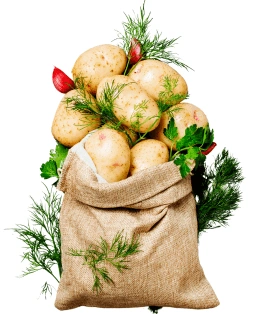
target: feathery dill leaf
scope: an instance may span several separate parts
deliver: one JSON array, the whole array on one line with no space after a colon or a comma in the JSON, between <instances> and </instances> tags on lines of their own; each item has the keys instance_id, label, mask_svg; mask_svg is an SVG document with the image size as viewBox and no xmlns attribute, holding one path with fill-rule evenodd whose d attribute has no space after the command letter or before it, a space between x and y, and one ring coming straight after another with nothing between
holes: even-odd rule
<instances>
[{"instance_id":1,"label":"feathery dill leaf","mask_svg":"<svg viewBox=\"0 0 263 314\"><path fill-rule=\"evenodd\" d=\"M96 101L91 94L87 93L84 82L84 79L81 77L75 79L75 83L77 95L72 96L70 97L66 97L64 101L68 110L78 111L82 114L82 118L78 120L82 123L75 125L81 128L89 127L93 125L97 125L99 120L101 116L96 104Z\"/></svg>"},{"instance_id":2,"label":"feathery dill leaf","mask_svg":"<svg viewBox=\"0 0 263 314\"><path fill-rule=\"evenodd\" d=\"M38 203L32 198L33 203L31 207L30 217L27 225L19 224L14 228L11 229L17 234L19 240L23 241L25 250L22 256L22 260L28 262L28 265L21 275L23 277L41 270L45 271L50 275L51 275L58 283L62 272L61 253L61 239L59 225L59 216L62 200L62 196L58 195L57 191L53 191L53 186L49 190L45 185L46 189L44 193L43 201ZM42 287L41 293L45 295L52 292L52 286L46 282ZM58 275L55 276L54 267L56 267L58 271Z\"/></svg>"},{"instance_id":3,"label":"feathery dill leaf","mask_svg":"<svg viewBox=\"0 0 263 314\"><path fill-rule=\"evenodd\" d=\"M53 286L51 285L47 282L46 281L42 287L41 291L41 295L42 293L45 297L45 299L47 295L52 295L53 290Z\"/></svg>"},{"instance_id":4,"label":"feathery dill leaf","mask_svg":"<svg viewBox=\"0 0 263 314\"><path fill-rule=\"evenodd\" d=\"M138 141L139 141L146 137L147 133L151 130L152 130L155 124L158 123L161 115L161 114L160 110L157 115L151 116L145 116L145 111L147 110L148 106L147 104L148 100L143 100L143 101L134 106L134 110L130 118L130 120L131 128L135 131L140 133L140 130L143 125L151 120L152 120L152 124L143 132L141 134Z\"/></svg>"},{"instance_id":5,"label":"feathery dill leaf","mask_svg":"<svg viewBox=\"0 0 263 314\"><path fill-rule=\"evenodd\" d=\"M122 22L123 29L123 33L117 31L117 38L114 40L120 40L120 45L126 53L128 57L128 65L130 57L129 55L131 44L132 39L135 38L138 40L141 46L142 56L141 60L146 59L154 59L162 61L166 63L172 63L187 70L191 68L179 60L179 59L170 49L174 47L175 44L179 37L174 39L161 38L162 34L157 31L152 38L150 35L149 27L152 20L151 16L151 12L148 14L146 14L145 9L145 1L144 1L139 13L133 17L129 15L125 14L126 22ZM126 67L125 74L128 69L128 66Z\"/></svg>"},{"instance_id":6,"label":"feathery dill leaf","mask_svg":"<svg viewBox=\"0 0 263 314\"><path fill-rule=\"evenodd\" d=\"M101 291L103 287L103 282L109 284L114 284L114 283L106 267L107 264L110 264L114 267L120 272L129 269L127 257L140 252L139 247L140 245L139 240L139 236L133 236L130 241L125 237L123 235L123 231L117 233L110 244L102 237L99 244L90 244L88 248L84 250L70 249L67 254L73 256L82 257L84 260L83 265L87 265L92 272L94 280L92 290L97 293Z\"/></svg>"},{"instance_id":7,"label":"feathery dill leaf","mask_svg":"<svg viewBox=\"0 0 263 314\"><path fill-rule=\"evenodd\" d=\"M131 83L117 84L114 80L110 84L106 83L104 88L99 98L97 98L97 104L99 112L101 116L101 124L109 128L116 130L125 134L130 145L131 146L134 144L130 134L127 130L123 124L125 118L119 119L115 116L114 109L115 105L115 101L119 96L125 87Z\"/></svg>"},{"instance_id":8,"label":"feathery dill leaf","mask_svg":"<svg viewBox=\"0 0 263 314\"><path fill-rule=\"evenodd\" d=\"M158 98L157 103L160 110L162 112L169 110L171 106L175 105L188 98L190 96L187 94L182 94L174 93L174 89L177 87L178 81L177 79L174 79L170 76L165 76L163 80L163 85L164 90L161 91Z\"/></svg>"},{"instance_id":9,"label":"feathery dill leaf","mask_svg":"<svg viewBox=\"0 0 263 314\"><path fill-rule=\"evenodd\" d=\"M109 122L113 125L120 126L122 122L117 119L114 113L114 103L115 101L119 96L123 90L129 83L117 84L114 79L111 84L107 83L106 83L102 93L100 96L97 100L97 106L98 106L101 117L102 124L108 123Z\"/></svg>"},{"instance_id":10,"label":"feathery dill leaf","mask_svg":"<svg viewBox=\"0 0 263 314\"><path fill-rule=\"evenodd\" d=\"M195 170L192 180L193 192L196 198L197 207L198 229L199 234L204 231L222 226L226 226L230 217L232 216L233 211L237 209L241 200L242 200L240 188L240 184L243 180L242 171L240 164L237 159L231 156L228 150L225 147L222 152L216 156L214 163L211 166L201 165Z\"/></svg>"}]
</instances>

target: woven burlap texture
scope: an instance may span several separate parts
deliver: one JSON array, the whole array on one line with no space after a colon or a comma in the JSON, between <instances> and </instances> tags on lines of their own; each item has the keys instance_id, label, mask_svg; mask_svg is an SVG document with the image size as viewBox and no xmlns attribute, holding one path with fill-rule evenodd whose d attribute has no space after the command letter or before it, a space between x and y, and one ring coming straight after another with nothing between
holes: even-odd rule
<instances>
[{"instance_id":1,"label":"woven burlap texture","mask_svg":"<svg viewBox=\"0 0 263 314\"><path fill-rule=\"evenodd\" d=\"M178 167L172 162L152 167L142 171L131 177L116 183L101 183L94 172L82 156L78 152L78 148L70 149L64 164L58 187L64 194L60 217L60 226L62 241L62 261L63 271L56 296L55 307L60 310L72 309L80 306L110 308L154 306L201 309L216 307L219 302L201 267L198 254L198 239L196 211L196 204L193 196L190 176L182 180ZM113 285L104 284L102 291L98 294L92 291L93 281L92 273L88 266L83 264L83 258L67 255L69 248L80 249L85 249L92 243L98 243L101 237L105 239L110 243L117 232L123 230L129 239L134 234L139 234L141 251L129 258L129 269L121 273L109 265L107 266L114 283Z\"/></svg>"}]
</instances>

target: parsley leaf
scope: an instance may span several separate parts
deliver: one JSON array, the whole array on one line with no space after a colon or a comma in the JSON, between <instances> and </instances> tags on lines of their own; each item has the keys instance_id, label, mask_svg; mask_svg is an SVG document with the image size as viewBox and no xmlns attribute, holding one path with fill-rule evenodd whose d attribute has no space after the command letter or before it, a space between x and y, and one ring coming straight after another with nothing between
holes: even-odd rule
<instances>
[{"instance_id":1,"label":"parsley leaf","mask_svg":"<svg viewBox=\"0 0 263 314\"><path fill-rule=\"evenodd\" d=\"M190 169L188 165L187 164L187 159L185 155L184 154L180 154L179 156L174 159L174 163L178 166L180 167L180 171L181 175L183 178L187 176L190 172Z\"/></svg>"},{"instance_id":2,"label":"parsley leaf","mask_svg":"<svg viewBox=\"0 0 263 314\"><path fill-rule=\"evenodd\" d=\"M206 149L213 143L214 137L214 130L210 130L209 127L207 127L205 128L204 141L204 145L205 145L204 149Z\"/></svg>"},{"instance_id":3,"label":"parsley leaf","mask_svg":"<svg viewBox=\"0 0 263 314\"><path fill-rule=\"evenodd\" d=\"M174 141L175 139L178 135L178 130L176 126L175 127L175 122L174 118L171 118L166 129L165 127L163 132L164 134L169 140Z\"/></svg>"},{"instance_id":4,"label":"parsley leaf","mask_svg":"<svg viewBox=\"0 0 263 314\"><path fill-rule=\"evenodd\" d=\"M42 164L40 168L41 174L40 174L42 178L46 179L53 178L51 177L59 178L58 169L62 167L65 159L68 153L68 148L61 144L62 143L57 142L55 149L50 150L50 156L49 160L45 163Z\"/></svg>"},{"instance_id":5,"label":"parsley leaf","mask_svg":"<svg viewBox=\"0 0 263 314\"><path fill-rule=\"evenodd\" d=\"M195 160L198 156L200 153L200 148L198 147L191 147L187 150L187 154L184 156L188 159L193 159Z\"/></svg>"},{"instance_id":6,"label":"parsley leaf","mask_svg":"<svg viewBox=\"0 0 263 314\"><path fill-rule=\"evenodd\" d=\"M176 139L178 136L178 130L176 126L173 118L171 118L166 129L165 128L163 132L166 137L172 141L173 141L176 148L176 152L172 155L170 155L170 160L173 160L176 165L180 167L180 172L182 177L186 177L191 171L190 166L194 160L195 164L195 168L205 161L206 157L202 152L206 150L212 143L214 138L214 131L209 129L209 126L205 127L198 127L194 124L185 129L185 135L181 138L177 140Z\"/></svg>"},{"instance_id":7,"label":"parsley leaf","mask_svg":"<svg viewBox=\"0 0 263 314\"><path fill-rule=\"evenodd\" d=\"M179 140L178 140L176 144L177 150L182 150L188 147L190 147L196 145L202 145L203 143L204 136L205 132L205 129L202 127L197 128L197 125L195 124L193 125L192 125L185 130L185 135Z\"/></svg>"},{"instance_id":8,"label":"parsley leaf","mask_svg":"<svg viewBox=\"0 0 263 314\"><path fill-rule=\"evenodd\" d=\"M57 142L57 144L55 148L55 150L51 150L50 153L50 155L51 159L55 161L56 163L57 168L61 168L66 157L68 153L68 148L61 144L62 143Z\"/></svg>"},{"instance_id":9,"label":"parsley leaf","mask_svg":"<svg viewBox=\"0 0 263 314\"><path fill-rule=\"evenodd\" d=\"M42 176L45 180L46 179L53 177L57 177L58 178L56 162L53 160L49 160L49 161L41 165L41 169L40 167L41 173L41 178Z\"/></svg>"}]
</instances>

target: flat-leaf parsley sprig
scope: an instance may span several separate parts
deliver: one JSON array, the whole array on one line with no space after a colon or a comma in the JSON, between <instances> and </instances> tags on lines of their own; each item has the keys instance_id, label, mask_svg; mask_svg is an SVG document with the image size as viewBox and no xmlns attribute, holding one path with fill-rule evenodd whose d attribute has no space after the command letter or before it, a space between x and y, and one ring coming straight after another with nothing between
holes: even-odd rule
<instances>
[{"instance_id":1,"label":"flat-leaf parsley sprig","mask_svg":"<svg viewBox=\"0 0 263 314\"><path fill-rule=\"evenodd\" d=\"M212 145L214 137L214 131L210 130L209 126L203 127L198 127L194 124L185 129L185 134L182 138L178 139L178 130L175 123L174 118L171 118L168 124L167 128L164 129L164 134L167 138L173 142L170 152L170 160L173 160L176 165L180 167L180 172L182 177L186 177L191 171L191 167L194 160L195 164L195 167L198 167L199 163L203 162L207 158L203 153L208 147ZM173 148L177 148L174 153Z\"/></svg>"},{"instance_id":2,"label":"flat-leaf parsley sprig","mask_svg":"<svg viewBox=\"0 0 263 314\"><path fill-rule=\"evenodd\" d=\"M47 179L51 178L55 178L57 180L52 184L56 186L58 182L59 178L59 172L63 165L68 153L69 148L56 141L56 145L55 149L51 149L50 152L49 160L41 165L40 170L40 174L42 178Z\"/></svg>"}]
</instances>

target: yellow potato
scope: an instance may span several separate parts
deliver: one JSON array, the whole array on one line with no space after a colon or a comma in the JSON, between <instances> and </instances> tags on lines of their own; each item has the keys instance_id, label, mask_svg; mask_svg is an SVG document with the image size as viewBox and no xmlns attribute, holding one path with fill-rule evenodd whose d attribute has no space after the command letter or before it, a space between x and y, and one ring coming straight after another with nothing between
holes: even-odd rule
<instances>
[{"instance_id":1,"label":"yellow potato","mask_svg":"<svg viewBox=\"0 0 263 314\"><path fill-rule=\"evenodd\" d=\"M138 172L149 167L168 162L169 158L169 151L167 146L162 142L158 140L152 139L148 139L138 142L131 150L131 158L130 175L133 175Z\"/></svg>"},{"instance_id":2,"label":"yellow potato","mask_svg":"<svg viewBox=\"0 0 263 314\"><path fill-rule=\"evenodd\" d=\"M98 116L90 115L83 115L81 112L73 110L69 107L73 105L73 102L67 104L66 101L67 98L77 97L82 98L77 90L72 90L65 94L60 103L56 111L52 124L51 131L54 138L59 142L65 146L71 147L77 143L82 139L92 130L96 129L100 124L100 120ZM95 109L96 107L95 98L91 95L87 93L86 98L90 100Z\"/></svg>"},{"instance_id":3,"label":"yellow potato","mask_svg":"<svg viewBox=\"0 0 263 314\"><path fill-rule=\"evenodd\" d=\"M113 86L120 86L123 84L127 84L120 90L119 95L116 91L115 98L113 102L113 113L122 124L136 132L144 133L152 130L158 126L160 119L160 115L158 106L156 102L135 82L130 78L126 76L122 75L117 75L105 78L100 82L97 91L97 100L100 101L100 99L104 97L103 94L106 88Z\"/></svg>"},{"instance_id":4,"label":"yellow potato","mask_svg":"<svg viewBox=\"0 0 263 314\"><path fill-rule=\"evenodd\" d=\"M173 80L177 80L177 85L173 90L173 94L177 94L184 95L179 101L175 101L170 104L173 105L183 100L188 92L188 87L186 82L184 78L173 68L169 65L161 61L148 59L148 60L139 61L131 70L128 75L131 79L137 82L148 94L152 98L156 101L159 97L160 92L164 91L166 89L163 87L166 76Z\"/></svg>"},{"instance_id":5,"label":"yellow potato","mask_svg":"<svg viewBox=\"0 0 263 314\"><path fill-rule=\"evenodd\" d=\"M202 110L193 104L183 102L173 106L169 110L173 117L175 122L175 126L177 127L178 135L176 139L177 141L185 135L185 129L190 126L194 124L198 127L206 127L208 124L208 120L206 116ZM166 129L171 118L170 113L169 115L167 111L162 114L160 123L156 129L149 133L149 137L155 139L159 140L163 142L170 148L172 147L173 150L176 150L176 147L171 140L170 140L163 134L165 127Z\"/></svg>"},{"instance_id":6,"label":"yellow potato","mask_svg":"<svg viewBox=\"0 0 263 314\"><path fill-rule=\"evenodd\" d=\"M105 77L114 75L118 74L122 74L126 66L127 61L127 57L123 49L117 46L109 44L104 44L89 49L81 54L76 60L72 70L73 77L74 79L82 77L87 91L94 95L96 94L97 87L100 81Z\"/></svg>"},{"instance_id":7,"label":"yellow potato","mask_svg":"<svg viewBox=\"0 0 263 314\"><path fill-rule=\"evenodd\" d=\"M84 146L94 163L98 173L100 175L108 182L117 182L124 179L128 176L130 165L130 148L128 144L126 139L117 131L112 129L104 128L100 128L89 136Z\"/></svg>"},{"instance_id":8,"label":"yellow potato","mask_svg":"<svg viewBox=\"0 0 263 314\"><path fill-rule=\"evenodd\" d=\"M134 145L132 144L135 143L138 138L138 134L133 130L123 125L122 125L120 129L117 130L125 139L128 143L130 147ZM103 127L100 128L108 128L115 129L111 122L108 122L101 126Z\"/></svg>"}]
</instances>

